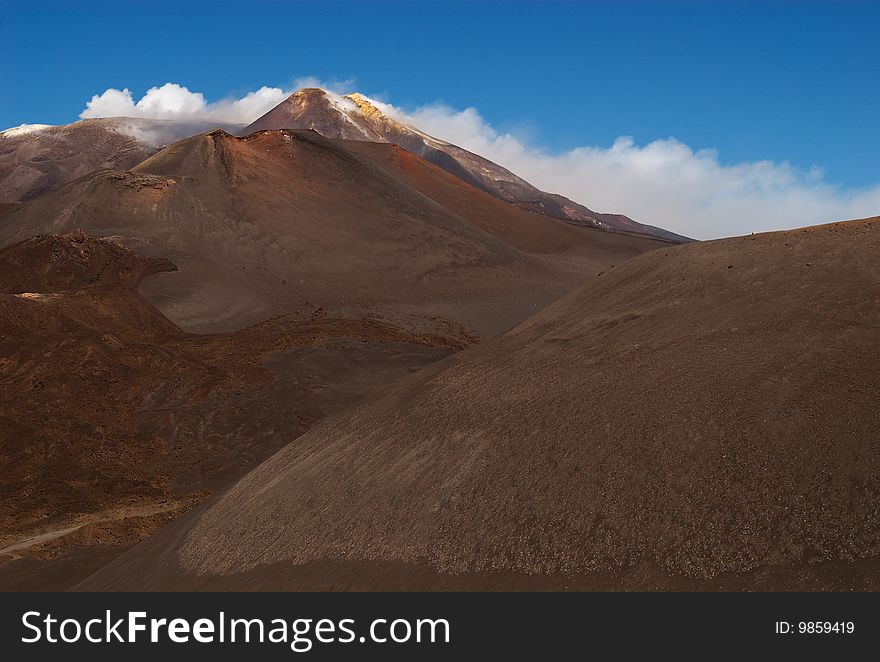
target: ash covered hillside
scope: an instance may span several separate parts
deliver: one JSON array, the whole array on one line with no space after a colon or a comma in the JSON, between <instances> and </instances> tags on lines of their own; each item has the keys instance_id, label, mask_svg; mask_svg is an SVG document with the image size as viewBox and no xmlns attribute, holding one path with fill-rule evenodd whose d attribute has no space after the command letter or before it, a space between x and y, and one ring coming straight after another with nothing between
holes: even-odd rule
<instances>
[{"instance_id":1,"label":"ash covered hillside","mask_svg":"<svg viewBox=\"0 0 880 662\"><path fill-rule=\"evenodd\" d=\"M880 489L880 306L880 218L654 250L602 274L506 334L426 369L376 398L325 423L257 468L214 502L118 559L82 585L91 589L263 588L282 589L678 588L683 589L877 589Z\"/></svg>"},{"instance_id":2,"label":"ash covered hillside","mask_svg":"<svg viewBox=\"0 0 880 662\"><path fill-rule=\"evenodd\" d=\"M371 318L340 318L308 311L272 319L232 334L190 335L176 327L137 292L141 282L176 269L169 261L142 257L115 243L76 232L63 235L41 235L0 250L0 454L4 458L0 495L0 586L3 590L66 588L137 540L146 537L289 442L318 421L471 341L467 336L426 334Z\"/></svg>"}]
</instances>

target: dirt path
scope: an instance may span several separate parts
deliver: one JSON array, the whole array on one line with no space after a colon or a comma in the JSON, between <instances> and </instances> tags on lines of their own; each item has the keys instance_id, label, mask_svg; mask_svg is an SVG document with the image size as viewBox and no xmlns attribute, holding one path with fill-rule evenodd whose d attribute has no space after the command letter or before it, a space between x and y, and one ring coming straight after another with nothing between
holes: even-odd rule
<instances>
[{"instance_id":1,"label":"dirt path","mask_svg":"<svg viewBox=\"0 0 880 662\"><path fill-rule=\"evenodd\" d=\"M89 522L85 522L75 526L59 529L45 533L25 538L16 542L11 545L0 550L0 556L7 555L26 550L32 547L58 538L73 532L86 525Z\"/></svg>"},{"instance_id":2,"label":"dirt path","mask_svg":"<svg viewBox=\"0 0 880 662\"><path fill-rule=\"evenodd\" d=\"M92 515L75 524L39 534L29 536L16 541L0 550L0 557L10 556L14 559L18 553L22 552L67 535L89 525L122 520L131 517L144 517L180 508L181 503L176 501L159 504L126 507L103 512Z\"/></svg>"}]
</instances>

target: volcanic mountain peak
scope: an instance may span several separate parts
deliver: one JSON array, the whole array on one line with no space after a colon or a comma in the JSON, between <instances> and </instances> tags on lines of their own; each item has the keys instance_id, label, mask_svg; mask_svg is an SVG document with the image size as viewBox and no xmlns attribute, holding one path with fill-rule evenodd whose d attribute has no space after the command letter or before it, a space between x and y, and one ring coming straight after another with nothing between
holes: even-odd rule
<instances>
[{"instance_id":1,"label":"volcanic mountain peak","mask_svg":"<svg viewBox=\"0 0 880 662\"><path fill-rule=\"evenodd\" d=\"M294 129L311 129L329 138L346 140L393 143L415 154L485 192L521 208L573 224L648 235L675 242L689 241L683 237L662 229L638 223L622 215L597 213L562 196L543 192L507 169L483 157L432 136L396 118L387 106L360 93L341 95L319 88L302 88L243 130L240 134L245 135L261 130Z\"/></svg>"},{"instance_id":2,"label":"volcanic mountain peak","mask_svg":"<svg viewBox=\"0 0 880 662\"><path fill-rule=\"evenodd\" d=\"M304 108L311 107L319 107L324 106L328 108L344 114L345 112L355 110L355 108L344 96L332 93L322 88L301 88L296 91L287 98L283 103Z\"/></svg>"},{"instance_id":3,"label":"volcanic mountain peak","mask_svg":"<svg viewBox=\"0 0 880 662\"><path fill-rule=\"evenodd\" d=\"M276 107L244 129L243 135L259 130L284 128L295 129L313 129L329 138L381 142L390 142L400 144L400 139L416 140L423 147L436 146L452 146L448 143L425 133L417 128L393 117L387 105L358 92L343 95L321 88L301 88ZM411 151L420 152L409 145L400 145Z\"/></svg>"},{"instance_id":4,"label":"volcanic mountain peak","mask_svg":"<svg viewBox=\"0 0 880 662\"><path fill-rule=\"evenodd\" d=\"M259 130L290 129L313 129L328 138L377 142L398 142L393 138L399 134L420 142L446 144L392 118L381 108L381 104L359 93L342 95L320 88L302 88L293 93L284 101L244 130L243 135Z\"/></svg>"}]
</instances>

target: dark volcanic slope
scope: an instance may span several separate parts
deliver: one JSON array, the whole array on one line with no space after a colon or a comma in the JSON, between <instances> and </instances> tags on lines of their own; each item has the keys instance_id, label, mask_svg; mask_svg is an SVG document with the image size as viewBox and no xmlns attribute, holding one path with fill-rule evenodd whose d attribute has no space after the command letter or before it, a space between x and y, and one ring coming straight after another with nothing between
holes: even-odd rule
<instances>
[{"instance_id":1,"label":"dark volcanic slope","mask_svg":"<svg viewBox=\"0 0 880 662\"><path fill-rule=\"evenodd\" d=\"M690 240L666 230L634 221L620 214L607 214L595 212L560 195L543 192L508 170L476 154L428 135L387 115L371 99L357 93L342 97L318 88L303 88L242 130L241 135L268 129L310 129L330 138L395 144L436 165L466 182L503 200L526 210L577 224L647 235L677 242Z\"/></svg>"},{"instance_id":2,"label":"dark volcanic slope","mask_svg":"<svg viewBox=\"0 0 880 662\"><path fill-rule=\"evenodd\" d=\"M131 118L99 118L79 121L68 125L56 126L34 125L13 128L0 132L0 204L30 200L47 191L101 168L131 168L150 156L161 146L215 127L205 122L188 122ZM222 127L235 131L233 125Z\"/></svg>"},{"instance_id":3,"label":"dark volcanic slope","mask_svg":"<svg viewBox=\"0 0 880 662\"><path fill-rule=\"evenodd\" d=\"M552 256L554 260L561 260L563 255L581 264L589 263L601 270L610 263L620 263L634 255L634 250L650 250L665 245L652 239L621 236L617 234L555 222L549 222L546 216L521 209L470 185L440 168L393 144L362 142L347 142L347 149L364 157L449 210L474 224L482 230L527 253Z\"/></svg>"},{"instance_id":4,"label":"dark volcanic slope","mask_svg":"<svg viewBox=\"0 0 880 662\"><path fill-rule=\"evenodd\" d=\"M277 318L233 334L194 336L181 332L136 291L143 277L175 269L168 261L143 258L118 245L77 234L37 237L0 250L0 454L3 470L0 486L0 589L21 574L12 565L26 562L18 557L47 556L76 545L115 545L141 538L296 437L317 421L417 368L443 357L468 339L417 333L372 319L341 319L305 311L298 317Z\"/></svg>"},{"instance_id":5,"label":"dark volcanic slope","mask_svg":"<svg viewBox=\"0 0 880 662\"><path fill-rule=\"evenodd\" d=\"M455 356L401 383L375 400L328 420L257 468L207 508L154 537L94 576L87 588L442 588L516 587L857 588L879 588L880 519L880 218L677 247L648 253L591 281L502 337Z\"/></svg>"},{"instance_id":6,"label":"dark volcanic slope","mask_svg":"<svg viewBox=\"0 0 880 662\"><path fill-rule=\"evenodd\" d=\"M471 187L458 191L456 203L449 209L411 185L367 153L310 132L273 131L237 138L217 130L175 143L128 172L99 170L4 215L0 228L0 245L22 240L37 232L61 232L80 227L95 236L113 236L143 254L172 260L180 271L150 280L141 291L179 326L194 331L231 330L298 308L306 302L337 310L371 310L386 316L424 315L451 319L487 334L506 330L563 293L584 277L663 243L639 237L619 236L576 228L502 204ZM419 186L427 191L435 179L449 176L437 168L428 168Z\"/></svg>"}]
</instances>

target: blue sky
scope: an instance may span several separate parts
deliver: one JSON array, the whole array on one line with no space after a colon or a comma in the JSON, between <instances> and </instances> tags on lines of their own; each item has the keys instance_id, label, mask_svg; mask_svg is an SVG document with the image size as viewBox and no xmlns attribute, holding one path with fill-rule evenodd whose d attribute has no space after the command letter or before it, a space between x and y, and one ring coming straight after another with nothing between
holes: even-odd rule
<instances>
[{"instance_id":1,"label":"blue sky","mask_svg":"<svg viewBox=\"0 0 880 662\"><path fill-rule=\"evenodd\" d=\"M298 77L313 76L325 81L354 80L352 87L408 109L439 102L457 110L473 106L496 131L509 133L551 155L584 145L610 147L619 136L631 136L637 146L672 137L696 150L713 148L721 165L768 160L805 170L818 165L829 187L862 188L880 184L880 48L880 3L858 2L652 2L446 2L152 2L0 2L0 126L12 126L26 122L65 123L76 119L90 97L109 88L130 88L136 100L150 87L173 81L204 94L209 101L244 94L265 85L289 88Z\"/></svg>"}]
</instances>

